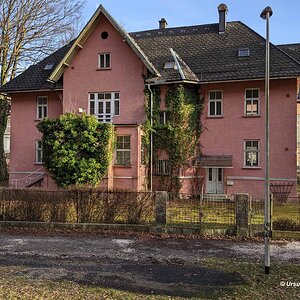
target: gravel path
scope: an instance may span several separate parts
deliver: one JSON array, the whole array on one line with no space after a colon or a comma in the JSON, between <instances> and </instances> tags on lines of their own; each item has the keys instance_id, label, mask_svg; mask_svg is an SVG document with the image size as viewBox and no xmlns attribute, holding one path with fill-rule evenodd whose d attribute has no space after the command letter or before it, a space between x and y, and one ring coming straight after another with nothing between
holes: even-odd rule
<instances>
[{"instance_id":1,"label":"gravel path","mask_svg":"<svg viewBox=\"0 0 300 300\"><path fill-rule=\"evenodd\" d=\"M201 266L198 262L205 258L236 258L246 260L262 261L264 253L263 242L172 238L165 239L149 237L129 237L93 235L89 236L52 236L12 235L5 233L0 233L0 266L22 266L23 268L20 274L32 278L36 278L56 280L69 280L82 283L127 290L151 293L168 293L169 295L188 296L204 288L214 287L243 283L243 278L238 274L209 269ZM271 257L277 261L288 261L300 264L300 242L275 243L271 247Z\"/></svg>"}]
</instances>

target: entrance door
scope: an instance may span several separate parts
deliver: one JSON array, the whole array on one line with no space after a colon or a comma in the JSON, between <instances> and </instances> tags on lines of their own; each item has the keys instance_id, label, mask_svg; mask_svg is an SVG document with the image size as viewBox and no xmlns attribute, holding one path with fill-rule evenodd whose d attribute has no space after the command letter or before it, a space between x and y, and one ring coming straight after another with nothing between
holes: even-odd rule
<instances>
[{"instance_id":1,"label":"entrance door","mask_svg":"<svg viewBox=\"0 0 300 300\"><path fill-rule=\"evenodd\" d=\"M206 189L207 193L216 194L221 194L224 192L223 185L223 169L221 168L208 168L207 171L207 176Z\"/></svg>"}]
</instances>

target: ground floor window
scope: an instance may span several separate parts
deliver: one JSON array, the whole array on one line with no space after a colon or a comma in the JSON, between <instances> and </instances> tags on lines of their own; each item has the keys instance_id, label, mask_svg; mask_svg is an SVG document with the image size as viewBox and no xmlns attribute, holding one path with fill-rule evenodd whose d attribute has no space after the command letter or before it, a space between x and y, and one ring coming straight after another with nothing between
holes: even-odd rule
<instances>
[{"instance_id":1,"label":"ground floor window","mask_svg":"<svg viewBox=\"0 0 300 300\"><path fill-rule=\"evenodd\" d=\"M35 162L38 163L43 163L43 157L42 142L41 140L37 140L36 142L35 149Z\"/></svg>"},{"instance_id":2,"label":"ground floor window","mask_svg":"<svg viewBox=\"0 0 300 300\"><path fill-rule=\"evenodd\" d=\"M154 175L170 175L171 173L171 167L170 160L159 160L159 159L154 162Z\"/></svg>"},{"instance_id":3,"label":"ground floor window","mask_svg":"<svg viewBox=\"0 0 300 300\"><path fill-rule=\"evenodd\" d=\"M130 136L128 135L126 136L117 136L117 140L115 154L115 165L130 165L131 148L130 141Z\"/></svg>"},{"instance_id":4,"label":"ground floor window","mask_svg":"<svg viewBox=\"0 0 300 300\"><path fill-rule=\"evenodd\" d=\"M244 143L244 165L247 167L255 167L259 166L259 162L260 156L259 158L260 150L260 145L259 140L246 140Z\"/></svg>"}]
</instances>

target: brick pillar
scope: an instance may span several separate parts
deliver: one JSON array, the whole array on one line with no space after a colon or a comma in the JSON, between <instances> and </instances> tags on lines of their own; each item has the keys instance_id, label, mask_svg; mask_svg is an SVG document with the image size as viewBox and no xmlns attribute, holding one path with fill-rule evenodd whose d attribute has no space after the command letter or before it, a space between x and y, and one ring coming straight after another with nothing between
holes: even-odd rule
<instances>
[{"instance_id":1,"label":"brick pillar","mask_svg":"<svg viewBox=\"0 0 300 300\"><path fill-rule=\"evenodd\" d=\"M251 200L249 194L236 194L235 196L236 210L236 232L237 236L242 237L246 237L250 236L249 225L249 213L251 206Z\"/></svg>"},{"instance_id":2,"label":"brick pillar","mask_svg":"<svg viewBox=\"0 0 300 300\"><path fill-rule=\"evenodd\" d=\"M156 191L155 194L155 216L156 224L159 225L165 225L166 223L166 206L168 198L168 193L165 191Z\"/></svg>"}]
</instances>

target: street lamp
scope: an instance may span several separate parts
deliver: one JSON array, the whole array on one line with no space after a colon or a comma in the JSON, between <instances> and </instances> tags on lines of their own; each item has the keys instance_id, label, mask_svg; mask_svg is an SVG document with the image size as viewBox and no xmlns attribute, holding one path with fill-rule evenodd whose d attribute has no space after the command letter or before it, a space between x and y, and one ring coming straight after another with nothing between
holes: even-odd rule
<instances>
[{"instance_id":1,"label":"street lamp","mask_svg":"<svg viewBox=\"0 0 300 300\"><path fill-rule=\"evenodd\" d=\"M270 57L269 28L269 19L273 13L271 7L267 6L262 12L260 16L262 19L266 20L266 54L265 77L265 138L265 207L264 230L265 252L265 273L270 275L270 238L271 228L270 205L270 148L269 135L270 131L269 120L269 73Z\"/></svg>"}]
</instances>

